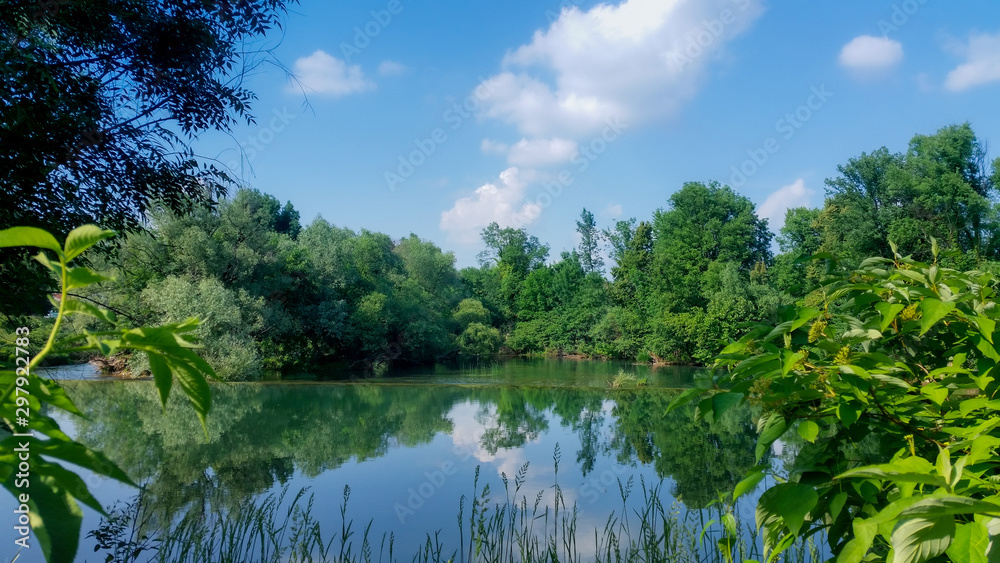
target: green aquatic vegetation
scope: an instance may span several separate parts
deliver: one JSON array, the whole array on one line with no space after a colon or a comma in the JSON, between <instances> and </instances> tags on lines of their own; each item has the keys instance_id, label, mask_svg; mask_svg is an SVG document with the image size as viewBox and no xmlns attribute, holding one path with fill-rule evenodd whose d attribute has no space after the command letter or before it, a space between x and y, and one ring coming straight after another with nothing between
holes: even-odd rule
<instances>
[{"instance_id":1,"label":"green aquatic vegetation","mask_svg":"<svg viewBox=\"0 0 1000 563\"><path fill-rule=\"evenodd\" d=\"M611 388L627 388L642 387L647 385L647 379L638 377L634 374L626 372L624 369L620 369L618 373L613 378L608 381L608 386Z\"/></svg>"},{"instance_id":2,"label":"green aquatic vegetation","mask_svg":"<svg viewBox=\"0 0 1000 563\"><path fill-rule=\"evenodd\" d=\"M748 562L760 557L760 546L754 527L745 525L718 503L699 511L688 511L677 505L665 506L661 500L662 484L635 483L631 478L617 483L622 508L609 514L603 526L588 531L578 528L578 506L567 506L559 480L560 451L557 445L554 454L553 503L542 503L544 490L530 496L522 490L529 470L527 462L512 476L501 474L502 488L495 496L488 484L481 487L479 466L474 473L472 495L461 497L455 521L459 532L459 546L444 545L440 530L427 532L423 544L412 553L399 553L394 533L372 534L372 521L359 528L349 516L350 487L344 489L339 522L326 531L313 513L313 496L303 489L287 502L288 488L257 498L247 498L233 510L207 513L194 509L171 528L156 535L147 535L148 506L141 494L128 505L116 507L91 535L98 540L98 549L117 563L197 563L208 561L223 563L388 562L407 560L422 563L451 561L505 563L563 562L724 563ZM811 539L796 542L783 558L788 563L821 560L821 552ZM629 505L632 495L642 495L634 505Z\"/></svg>"}]
</instances>

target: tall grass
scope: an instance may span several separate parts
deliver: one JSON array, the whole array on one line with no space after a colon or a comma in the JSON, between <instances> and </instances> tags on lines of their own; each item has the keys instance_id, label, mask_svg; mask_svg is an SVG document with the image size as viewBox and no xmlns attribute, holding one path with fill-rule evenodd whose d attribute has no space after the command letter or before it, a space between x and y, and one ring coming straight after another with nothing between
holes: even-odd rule
<instances>
[{"instance_id":1,"label":"tall grass","mask_svg":"<svg viewBox=\"0 0 1000 563\"><path fill-rule=\"evenodd\" d=\"M558 444L554 453L555 475L551 502L542 502L546 492L538 491L531 499L521 492L529 469L526 462L511 479L502 473L503 492L495 499L488 483L480 488L480 469L476 468L472 496L460 498L456 521L460 537L458 546L444 546L439 532L429 533L416 553L403 554L403 559L417 563L458 562L610 562L732 563L762 559L755 527L736 520L740 540L720 550L719 543L723 518L729 511L720 503L699 511L689 511L673 504L669 509L661 503L662 483L648 484L641 479L635 492L633 478L617 482L622 507L610 513L602 528L579 531L577 505L567 506L558 478L560 455ZM141 495L125 508L116 507L98 529L90 534L116 563L211 563L400 562L392 532L373 538L371 521L363 528L357 528L347 514L351 488L345 487L340 510L340 527L328 538L313 514L313 496L303 489L287 501L287 489L245 502L231 512L184 516L162 533L151 534L148 512ZM783 555L782 562L818 561L822 559L815 543L799 543ZM629 500L636 491L641 496L636 507L629 508ZM584 554L580 549L581 541L590 548Z\"/></svg>"}]
</instances>

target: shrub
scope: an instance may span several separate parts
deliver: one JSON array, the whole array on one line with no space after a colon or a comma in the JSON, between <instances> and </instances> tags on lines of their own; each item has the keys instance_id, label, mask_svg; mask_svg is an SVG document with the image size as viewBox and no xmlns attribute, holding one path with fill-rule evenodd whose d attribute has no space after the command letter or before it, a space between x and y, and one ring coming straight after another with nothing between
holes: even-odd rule
<instances>
[{"instance_id":1,"label":"shrub","mask_svg":"<svg viewBox=\"0 0 1000 563\"><path fill-rule=\"evenodd\" d=\"M458 343L460 351L464 354L473 355L493 355L498 352L503 343L503 338L498 329L474 322L470 324L458 338Z\"/></svg>"},{"instance_id":2,"label":"shrub","mask_svg":"<svg viewBox=\"0 0 1000 563\"><path fill-rule=\"evenodd\" d=\"M757 459L787 432L795 430L806 442L759 499L756 522L764 531L765 548L774 557L798 538L824 532L839 562L880 561L920 562L946 556L957 561L992 561L1000 555L1000 544L992 536L1000 522L1000 462L994 452L1000 445L1000 401L993 400L1000 386L995 369L998 363L996 281L992 275L977 271L962 272L940 267L935 243L931 265L897 255L893 259L870 258L854 271L841 270L831 255L816 255L829 260L831 269L820 291L823 299L816 307L788 307L777 326L760 326L724 350L717 360L714 384L724 390L702 398L697 412L708 420L745 401L761 407ZM733 500L756 487L768 470L758 466L733 490ZM702 395L704 389L686 391L671 408Z\"/></svg>"}]
</instances>

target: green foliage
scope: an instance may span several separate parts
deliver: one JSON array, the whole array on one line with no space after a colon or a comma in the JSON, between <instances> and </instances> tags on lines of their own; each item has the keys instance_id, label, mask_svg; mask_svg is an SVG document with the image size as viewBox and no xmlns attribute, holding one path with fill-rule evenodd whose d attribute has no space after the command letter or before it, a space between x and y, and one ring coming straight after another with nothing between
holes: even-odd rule
<instances>
[{"instance_id":1,"label":"green foliage","mask_svg":"<svg viewBox=\"0 0 1000 563\"><path fill-rule=\"evenodd\" d=\"M157 312L162 322L179 322L184 319L199 316L204 319L199 325L197 332L200 341L206 342L201 354L214 368L220 380L252 380L258 378L262 369L259 354L252 339L252 333L262 330L262 316L259 312L263 307L262 299L252 300L244 290L239 294L227 289L216 278L206 278L197 283L171 275L163 281L151 284L142 292L143 301L153 310ZM148 368L149 361L142 355L142 360L132 362L131 366L135 374Z\"/></svg>"},{"instance_id":2,"label":"green foliage","mask_svg":"<svg viewBox=\"0 0 1000 563\"><path fill-rule=\"evenodd\" d=\"M719 184L689 183L670 196L670 210L656 212L653 225L655 277L660 293L668 297L673 308L702 307L706 305L701 286L701 277L709 270L711 263L734 263L740 271L748 273L757 262L769 262L771 235L765 221L758 218L754 205L750 200Z\"/></svg>"},{"instance_id":3,"label":"green foliage","mask_svg":"<svg viewBox=\"0 0 1000 563\"><path fill-rule=\"evenodd\" d=\"M824 263L798 261L800 256L834 249L849 266L888 248L886 237L893 236L905 251L924 258L931 235L941 241L941 266L1000 272L999 213L994 204L996 170L989 170L983 146L967 124L912 139L907 153L895 155L883 149L850 160L828 184L828 197L822 209L790 208L778 239L782 254L771 257L771 234L750 200L717 183L688 183L670 197L667 208L656 212L651 221L625 220L599 232L594 215L584 209L577 224L581 246L549 262L549 248L525 230L491 224L484 229L480 266L456 272L454 256L413 234L397 241L384 234L338 228L319 218L302 229L295 208L254 190L241 190L215 207L199 206L177 214L162 206L153 212L151 232L129 236L111 257L98 261L118 279L81 290L81 294L120 313L119 326L179 321L193 310L214 310L220 329L202 328L208 358L226 378L252 378L263 370L304 370L320 364L348 364L381 369L397 364L428 363L496 349L495 329L509 351L526 354L561 354L651 360L655 362L706 364L756 322L777 324L779 308L792 302L815 307L824 297L812 290L824 276ZM610 245L610 280L603 277L599 240Z\"/></svg>"},{"instance_id":4,"label":"green foliage","mask_svg":"<svg viewBox=\"0 0 1000 563\"><path fill-rule=\"evenodd\" d=\"M593 213L583 209L580 220L576 221L576 226L577 232L580 236L579 251L581 265L585 273L602 273L604 266L603 259L600 254L600 241L601 233L598 229Z\"/></svg>"},{"instance_id":5,"label":"green foliage","mask_svg":"<svg viewBox=\"0 0 1000 563\"><path fill-rule=\"evenodd\" d=\"M834 252L855 266L867 256L886 256L892 254L887 241L893 240L903 254L911 254L921 260L930 261L930 238L935 236L943 250L956 250L962 252L944 261L961 268L977 267L979 259L987 257L995 258L999 249L993 199L996 188L983 145L977 138L969 124L943 128L933 135L914 135L905 154L893 154L883 147L869 154L865 153L838 168L840 175L827 181L829 197L816 222L822 233L822 250Z\"/></svg>"},{"instance_id":6,"label":"green foliage","mask_svg":"<svg viewBox=\"0 0 1000 563\"><path fill-rule=\"evenodd\" d=\"M1000 387L994 372L1000 362L996 344L996 278L980 271L962 272L939 265L937 240L932 239L931 264L897 254L892 259L868 258L856 270L837 265L823 283L821 307L788 307L777 326L759 326L719 355L717 384L725 390L699 402L700 417L718 417L734 404L748 402L764 409L758 421L758 458L794 427L805 442L782 478L761 497L757 511L758 525L764 528L766 550L778 554L792 539L824 531L839 561L929 561L945 552L962 560L993 558L992 527L1000 515L1000 489L994 477L1000 437L993 398ZM693 389L674 404L692 400L703 391ZM762 469L757 468L747 478L758 480ZM875 439L876 449L861 447Z\"/></svg>"},{"instance_id":7,"label":"green foliage","mask_svg":"<svg viewBox=\"0 0 1000 563\"><path fill-rule=\"evenodd\" d=\"M282 0L253 0L241 3L152 1L148 2L62 0L45 3L18 0L5 2L0 13L0 86L5 94L0 109L0 189L11 204L0 207L0 229L26 224L64 235L68 226L92 222L122 230L142 229L146 213L157 201L179 211L197 202L208 202L234 184L231 172L197 157L187 143L206 131L229 132L238 121L253 122L254 93L245 87L242 74L262 61L243 46L257 42L271 29L278 27L289 3ZM39 313L39 301L44 309L44 292L53 290L41 269L31 266L24 251L0 251L0 310Z\"/></svg>"},{"instance_id":8,"label":"green foliage","mask_svg":"<svg viewBox=\"0 0 1000 563\"><path fill-rule=\"evenodd\" d=\"M473 322L468 325L458 337L458 344L460 352L467 355L484 356L488 356L495 355L500 349L503 344L503 338L497 329L478 322Z\"/></svg>"},{"instance_id":9,"label":"green foliage","mask_svg":"<svg viewBox=\"0 0 1000 563\"><path fill-rule=\"evenodd\" d=\"M205 418L211 406L211 393L205 378L215 376L212 368L194 352L196 341L189 333L197 329L198 321L194 318L164 326L82 333L58 339L60 326L67 317L74 315L90 316L108 323L115 322L115 315L109 311L73 297L68 293L108 279L84 266L72 266L71 262L92 246L115 233L87 224L71 231L62 246L49 232L32 227L16 227L0 231L0 247L35 247L43 250L34 258L58 279L61 293L53 303L58 309L51 331L42 348L32 356L30 344L34 339L28 327L15 330L15 358L0 374L0 409L5 430L15 434L0 442L0 478L19 504L26 504L30 513L30 523L47 562L73 561L77 550L83 515L76 501L103 513L103 509L80 477L53 460L63 461L133 486L128 476L105 456L69 438L46 410L54 408L78 415L82 414L57 383L32 373L50 353L62 351L94 351L109 355L124 350L142 351L147 355L161 403L165 407L173 382L179 383L206 431ZM20 464L26 444L29 457L28 472Z\"/></svg>"}]
</instances>

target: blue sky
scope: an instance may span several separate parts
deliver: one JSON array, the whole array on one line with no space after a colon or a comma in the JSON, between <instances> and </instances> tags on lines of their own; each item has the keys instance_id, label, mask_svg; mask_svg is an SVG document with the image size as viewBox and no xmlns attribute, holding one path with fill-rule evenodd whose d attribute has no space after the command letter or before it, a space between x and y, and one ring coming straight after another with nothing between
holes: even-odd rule
<instances>
[{"instance_id":1,"label":"blue sky","mask_svg":"<svg viewBox=\"0 0 1000 563\"><path fill-rule=\"evenodd\" d=\"M260 96L254 108L258 124L237 127L232 138L209 134L197 142L197 152L233 167L244 183L293 203L307 223L319 214L335 225L384 232L398 239L412 232L456 253L459 266L472 265L481 246L477 233L491 221L524 228L552 246L552 257L575 246L575 221L584 207L594 212L602 228L629 216L645 220L687 181L720 181L752 199L775 231L788 206L821 206L825 181L848 159L883 146L902 152L913 134L929 134L946 125L970 121L980 138L1000 146L1000 4L992 0L845 0L837 2L797 2L790 0L633 0L609 3L511 0L503 3L388 0L341 2L304 0L287 17L283 33L272 34L266 44L296 80L274 65L261 67L246 83Z\"/></svg>"}]
</instances>

